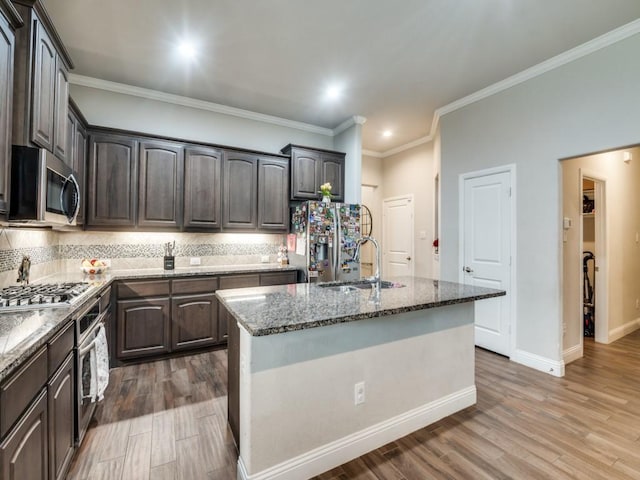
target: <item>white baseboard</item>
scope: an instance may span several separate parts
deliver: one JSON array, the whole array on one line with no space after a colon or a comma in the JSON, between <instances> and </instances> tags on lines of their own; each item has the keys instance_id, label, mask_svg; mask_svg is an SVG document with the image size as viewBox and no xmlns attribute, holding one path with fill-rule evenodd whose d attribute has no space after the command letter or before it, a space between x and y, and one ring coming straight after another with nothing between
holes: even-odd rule
<instances>
[{"instance_id":1,"label":"white baseboard","mask_svg":"<svg viewBox=\"0 0 640 480\"><path fill-rule=\"evenodd\" d=\"M613 342L627 335L640 328L640 317L621 326L609 331L608 343Z\"/></svg>"},{"instance_id":2,"label":"white baseboard","mask_svg":"<svg viewBox=\"0 0 640 480\"><path fill-rule=\"evenodd\" d=\"M352 434L262 471L252 474L247 473L242 457L239 457L237 479L242 480L296 480L310 478L345 463L387 443L402 437L476 403L476 389L475 385L466 388L433 402L424 405Z\"/></svg>"},{"instance_id":3,"label":"white baseboard","mask_svg":"<svg viewBox=\"0 0 640 480\"><path fill-rule=\"evenodd\" d=\"M552 360L548 358L522 350L517 349L510 358L511 360L537 370L559 377L564 377L564 368L565 366L564 361L560 361Z\"/></svg>"},{"instance_id":4,"label":"white baseboard","mask_svg":"<svg viewBox=\"0 0 640 480\"><path fill-rule=\"evenodd\" d=\"M565 365L578 359L583 357L583 344L578 344L563 351L563 360Z\"/></svg>"}]
</instances>

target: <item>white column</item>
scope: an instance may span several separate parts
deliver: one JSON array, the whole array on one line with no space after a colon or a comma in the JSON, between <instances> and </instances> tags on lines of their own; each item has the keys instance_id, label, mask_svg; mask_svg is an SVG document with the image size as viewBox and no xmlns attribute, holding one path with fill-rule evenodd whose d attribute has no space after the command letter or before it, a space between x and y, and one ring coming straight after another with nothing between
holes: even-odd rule
<instances>
[{"instance_id":1,"label":"white column","mask_svg":"<svg viewBox=\"0 0 640 480\"><path fill-rule=\"evenodd\" d=\"M361 203L362 152L362 126L365 122L367 118L360 116L354 116L334 129L334 149L346 153L345 168L345 203Z\"/></svg>"}]
</instances>

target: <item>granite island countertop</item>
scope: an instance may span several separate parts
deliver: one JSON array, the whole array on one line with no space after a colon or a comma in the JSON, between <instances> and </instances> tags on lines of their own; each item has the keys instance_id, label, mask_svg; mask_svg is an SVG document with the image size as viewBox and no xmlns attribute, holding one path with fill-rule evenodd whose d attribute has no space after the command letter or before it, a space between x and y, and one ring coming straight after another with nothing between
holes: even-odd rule
<instances>
[{"instance_id":1,"label":"granite island countertop","mask_svg":"<svg viewBox=\"0 0 640 480\"><path fill-rule=\"evenodd\" d=\"M374 297L371 288L342 291L338 288L329 288L313 284L298 284L225 290L216 293L217 297L240 324L253 336L263 336L359 320L439 307L506 295L504 291L418 277L396 277L389 280L405 286L397 288L381 289L378 302Z\"/></svg>"},{"instance_id":2,"label":"granite island countertop","mask_svg":"<svg viewBox=\"0 0 640 480\"><path fill-rule=\"evenodd\" d=\"M46 307L39 309L26 309L22 308L0 311L0 383L14 371L28 358L46 343L76 314L89 302L100 295L102 291L111 285L114 281L150 278L173 278L189 276L199 276L288 271L293 271L298 269L290 265L282 266L275 264L245 264L235 265L198 266L178 268L166 271L161 268L126 270L109 270L103 275L85 275L81 270L61 272L37 279L34 283L86 282L93 286L77 298L71 306Z\"/></svg>"}]
</instances>

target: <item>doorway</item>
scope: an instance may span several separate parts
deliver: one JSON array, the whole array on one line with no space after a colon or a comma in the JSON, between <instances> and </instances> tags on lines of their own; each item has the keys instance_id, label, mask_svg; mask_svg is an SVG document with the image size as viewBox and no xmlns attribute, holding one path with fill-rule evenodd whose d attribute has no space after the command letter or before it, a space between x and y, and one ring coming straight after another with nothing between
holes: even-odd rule
<instances>
[{"instance_id":1,"label":"doorway","mask_svg":"<svg viewBox=\"0 0 640 480\"><path fill-rule=\"evenodd\" d=\"M515 210L514 205L515 166L511 165L503 167L464 174L460 176L460 237L462 241L460 247L460 283L505 290L508 295L475 303L475 345L506 356L511 356L515 335L512 331L513 301L511 279L515 277L513 270L515 266L513 249L515 244Z\"/></svg>"},{"instance_id":2,"label":"doorway","mask_svg":"<svg viewBox=\"0 0 640 480\"><path fill-rule=\"evenodd\" d=\"M606 177L582 168L579 170L581 190L579 199L582 203L580 253L582 257L581 283L582 291L582 308L583 316L581 324L582 339L593 337L596 342L608 343L607 297L606 214Z\"/></svg>"}]
</instances>

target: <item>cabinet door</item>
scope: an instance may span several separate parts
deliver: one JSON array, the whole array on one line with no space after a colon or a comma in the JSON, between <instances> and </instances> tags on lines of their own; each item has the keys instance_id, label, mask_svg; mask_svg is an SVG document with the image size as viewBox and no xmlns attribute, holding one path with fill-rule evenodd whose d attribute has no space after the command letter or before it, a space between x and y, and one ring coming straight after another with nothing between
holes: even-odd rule
<instances>
[{"instance_id":1,"label":"cabinet door","mask_svg":"<svg viewBox=\"0 0 640 480\"><path fill-rule=\"evenodd\" d=\"M172 297L172 350L183 350L206 346L215 344L218 340L218 302L214 293Z\"/></svg>"},{"instance_id":2,"label":"cabinet door","mask_svg":"<svg viewBox=\"0 0 640 480\"><path fill-rule=\"evenodd\" d=\"M291 199L295 200L314 199L319 199L319 186L322 182L319 181L320 163L320 153L307 150L293 149L291 157Z\"/></svg>"},{"instance_id":3,"label":"cabinet door","mask_svg":"<svg viewBox=\"0 0 640 480\"><path fill-rule=\"evenodd\" d=\"M48 415L49 459L50 479L55 480L60 480L64 478L74 452L75 439L74 394L74 379L75 372L73 355L71 353L58 371L48 383Z\"/></svg>"},{"instance_id":4,"label":"cabinet door","mask_svg":"<svg viewBox=\"0 0 640 480\"><path fill-rule=\"evenodd\" d=\"M129 136L103 135L90 135L90 153L88 169L88 181L87 216L86 223L90 226L135 226L135 205L137 194L137 149L136 141Z\"/></svg>"},{"instance_id":5,"label":"cabinet door","mask_svg":"<svg viewBox=\"0 0 640 480\"><path fill-rule=\"evenodd\" d=\"M118 300L117 305L117 358L122 359L155 355L170 352L170 299L166 298L151 298L127 300Z\"/></svg>"},{"instance_id":6,"label":"cabinet door","mask_svg":"<svg viewBox=\"0 0 640 480\"><path fill-rule=\"evenodd\" d=\"M289 163L288 159L274 158L265 157L259 159L258 178L258 226L260 229L284 231L288 231L289 225L289 210L288 203Z\"/></svg>"},{"instance_id":7,"label":"cabinet door","mask_svg":"<svg viewBox=\"0 0 640 480\"><path fill-rule=\"evenodd\" d=\"M47 426L47 396L46 389L43 389L31 406L5 439L0 446L0 477L4 480L46 480L48 476L48 449Z\"/></svg>"},{"instance_id":8,"label":"cabinet door","mask_svg":"<svg viewBox=\"0 0 640 480\"><path fill-rule=\"evenodd\" d=\"M75 139L78 121L74 113L69 109L66 116L66 148L67 156L65 162L74 170L75 153L75 149L76 145Z\"/></svg>"},{"instance_id":9,"label":"cabinet door","mask_svg":"<svg viewBox=\"0 0 640 480\"><path fill-rule=\"evenodd\" d=\"M138 227L169 227L178 228L182 222L182 192L184 159L182 146L173 143L148 141L140 143L139 164L139 190Z\"/></svg>"},{"instance_id":10,"label":"cabinet door","mask_svg":"<svg viewBox=\"0 0 640 480\"><path fill-rule=\"evenodd\" d=\"M235 322L228 325L228 329L229 333L226 339L228 343L228 360L227 397L228 406L227 404L228 423L232 433L236 445L239 446L240 422L239 414L240 406L239 392L240 374L240 333L239 328ZM221 318L228 319L230 316L225 308L221 306Z\"/></svg>"},{"instance_id":11,"label":"cabinet door","mask_svg":"<svg viewBox=\"0 0 640 480\"><path fill-rule=\"evenodd\" d=\"M72 165L72 159L69 154L68 149L72 146L68 142L67 134L68 122L68 107L69 87L68 72L61 58L56 55L56 71L54 95L54 111L53 115L54 133L54 138L53 153L66 163Z\"/></svg>"},{"instance_id":12,"label":"cabinet door","mask_svg":"<svg viewBox=\"0 0 640 480\"><path fill-rule=\"evenodd\" d=\"M320 167L321 165L320 180L319 185L328 182L332 184L332 201L344 201L344 172L345 162L344 155L336 154L322 153Z\"/></svg>"},{"instance_id":13,"label":"cabinet door","mask_svg":"<svg viewBox=\"0 0 640 480\"><path fill-rule=\"evenodd\" d=\"M15 39L14 34L5 18L0 14L0 213L7 212L9 159L11 158L12 130L13 82Z\"/></svg>"},{"instance_id":14,"label":"cabinet door","mask_svg":"<svg viewBox=\"0 0 640 480\"><path fill-rule=\"evenodd\" d=\"M221 176L222 151L217 149L201 148L188 148L185 152L184 228L198 228L219 229L221 225L221 193L222 189Z\"/></svg>"},{"instance_id":15,"label":"cabinet door","mask_svg":"<svg viewBox=\"0 0 640 480\"><path fill-rule=\"evenodd\" d=\"M231 229L255 229L257 225L257 157L249 154L230 152L225 152L223 164L223 227Z\"/></svg>"},{"instance_id":16,"label":"cabinet door","mask_svg":"<svg viewBox=\"0 0 640 480\"><path fill-rule=\"evenodd\" d=\"M56 70L56 51L42 24L38 21L36 25L35 57L33 68L33 94L31 135L33 143L53 152L54 136L54 125Z\"/></svg>"},{"instance_id":17,"label":"cabinet door","mask_svg":"<svg viewBox=\"0 0 640 480\"><path fill-rule=\"evenodd\" d=\"M86 131L79 121L75 125L74 143L73 154L73 169L76 173L77 177L76 177L80 190L80 205L76 221L79 226L84 223L85 211L85 202L87 201L86 186L86 168L88 144L88 136Z\"/></svg>"}]
</instances>

